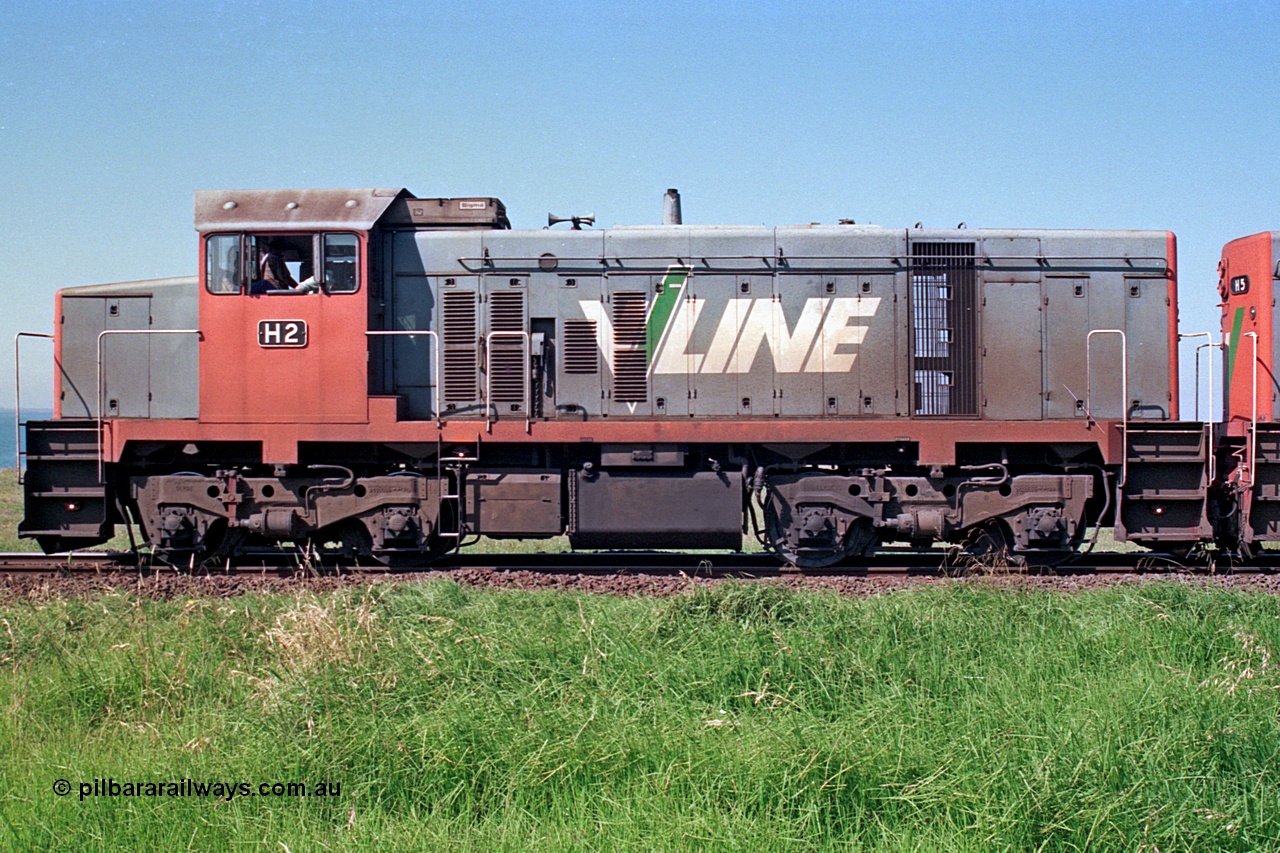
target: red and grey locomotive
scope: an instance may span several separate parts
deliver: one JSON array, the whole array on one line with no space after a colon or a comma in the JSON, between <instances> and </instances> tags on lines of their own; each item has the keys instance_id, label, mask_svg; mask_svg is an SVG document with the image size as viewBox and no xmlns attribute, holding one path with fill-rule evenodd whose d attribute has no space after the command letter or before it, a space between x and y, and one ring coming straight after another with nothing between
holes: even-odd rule
<instances>
[{"instance_id":1,"label":"red and grey locomotive","mask_svg":"<svg viewBox=\"0 0 1280 853\"><path fill-rule=\"evenodd\" d=\"M881 228L849 223L787 227L663 225L512 230L496 198L419 199L404 189L198 192L195 213L200 263L197 277L66 288L57 295L55 417L27 423L26 516L19 531L51 551L98 545L129 521L162 556L228 556L294 542L394 564L424 564L474 537L541 538L564 535L579 549L739 549L752 533L784 561L811 568L867 556L886 543L1001 548L1032 562L1054 562L1074 553L1089 527L1113 523L1117 538L1175 552L1226 536L1232 543L1280 534L1242 522L1241 510L1267 505L1280 478L1280 439L1243 420L1245 358L1229 369L1231 445L1216 460L1209 427L1179 420L1175 239L1166 231ZM1224 299L1249 310L1261 354L1271 352L1270 270L1231 254ZM1234 472L1246 444L1250 491ZM1278 420L1274 393L1262 421ZM1236 272L1255 284L1236 294Z\"/></svg>"}]
</instances>

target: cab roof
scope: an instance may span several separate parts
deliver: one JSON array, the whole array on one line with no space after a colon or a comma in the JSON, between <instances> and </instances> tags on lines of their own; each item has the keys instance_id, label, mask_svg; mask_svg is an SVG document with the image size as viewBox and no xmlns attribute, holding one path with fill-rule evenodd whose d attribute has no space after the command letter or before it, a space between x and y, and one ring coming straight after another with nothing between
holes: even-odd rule
<instances>
[{"instance_id":1,"label":"cab roof","mask_svg":"<svg viewBox=\"0 0 1280 853\"><path fill-rule=\"evenodd\" d=\"M406 188L334 189L202 190L195 193L194 225L198 232L225 230L313 230L336 229L369 230L398 198L413 198Z\"/></svg>"}]
</instances>

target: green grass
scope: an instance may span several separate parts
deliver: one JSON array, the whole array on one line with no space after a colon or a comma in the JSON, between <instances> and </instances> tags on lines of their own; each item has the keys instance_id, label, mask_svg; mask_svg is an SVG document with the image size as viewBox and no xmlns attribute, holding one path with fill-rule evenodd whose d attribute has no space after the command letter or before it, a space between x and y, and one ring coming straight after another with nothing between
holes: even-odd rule
<instances>
[{"instance_id":1,"label":"green grass","mask_svg":"<svg viewBox=\"0 0 1280 853\"><path fill-rule=\"evenodd\" d=\"M1130 585L1070 596L969 582L853 601L773 584L727 584L661 600L481 590L436 581L220 600L144 601L127 592L80 599L36 598L0 605L0 844L14 850L777 850L1273 850L1280 835L1280 660L1280 605L1273 597L1168 584ZM93 779L339 782L337 798L78 798L78 783ZM59 777L74 785L66 798L51 792Z\"/></svg>"},{"instance_id":2,"label":"green grass","mask_svg":"<svg viewBox=\"0 0 1280 853\"><path fill-rule=\"evenodd\" d=\"M17 526L23 515L23 500L22 487L17 483L16 468L0 469L0 551L39 551L38 546L31 540L20 540L17 536Z\"/></svg>"},{"instance_id":3,"label":"green grass","mask_svg":"<svg viewBox=\"0 0 1280 853\"><path fill-rule=\"evenodd\" d=\"M1159 582L1067 595L984 581L938 585L855 601L771 583L702 587L662 600L469 589L448 581L406 581L314 594L301 581L296 593L158 601L124 590L67 598L49 593L0 600L0 850L503 850L1071 851L1276 850L1280 835L1280 602L1271 596ZM125 782L339 783L336 797L85 797L78 788L96 778ZM0 550L30 546L12 539L21 504L11 471L0 472ZM72 783L69 796L53 793L59 778ZM511 551L512 542L488 542L479 547ZM532 546L562 551L562 539Z\"/></svg>"}]
</instances>

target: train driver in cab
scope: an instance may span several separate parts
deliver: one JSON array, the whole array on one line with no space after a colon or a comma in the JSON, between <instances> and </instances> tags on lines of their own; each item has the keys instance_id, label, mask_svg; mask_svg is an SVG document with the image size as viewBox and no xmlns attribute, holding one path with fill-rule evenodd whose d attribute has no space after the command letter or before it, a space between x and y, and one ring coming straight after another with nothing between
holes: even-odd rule
<instances>
[{"instance_id":1,"label":"train driver in cab","mask_svg":"<svg viewBox=\"0 0 1280 853\"><path fill-rule=\"evenodd\" d=\"M250 291L251 295L259 295L269 291L292 290L298 286L287 267L281 254L281 247L278 240L270 239L258 243L259 258L258 263L258 278L251 283Z\"/></svg>"}]
</instances>

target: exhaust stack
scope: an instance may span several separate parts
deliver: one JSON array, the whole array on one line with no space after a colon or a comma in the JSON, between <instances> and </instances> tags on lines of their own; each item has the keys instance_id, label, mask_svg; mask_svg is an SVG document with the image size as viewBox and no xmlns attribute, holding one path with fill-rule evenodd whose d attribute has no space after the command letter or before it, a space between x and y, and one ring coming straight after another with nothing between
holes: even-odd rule
<instances>
[{"instance_id":1,"label":"exhaust stack","mask_svg":"<svg viewBox=\"0 0 1280 853\"><path fill-rule=\"evenodd\" d=\"M672 188L668 188L664 196L663 209L663 225L678 225L682 224L682 216L680 195L678 189Z\"/></svg>"}]
</instances>

